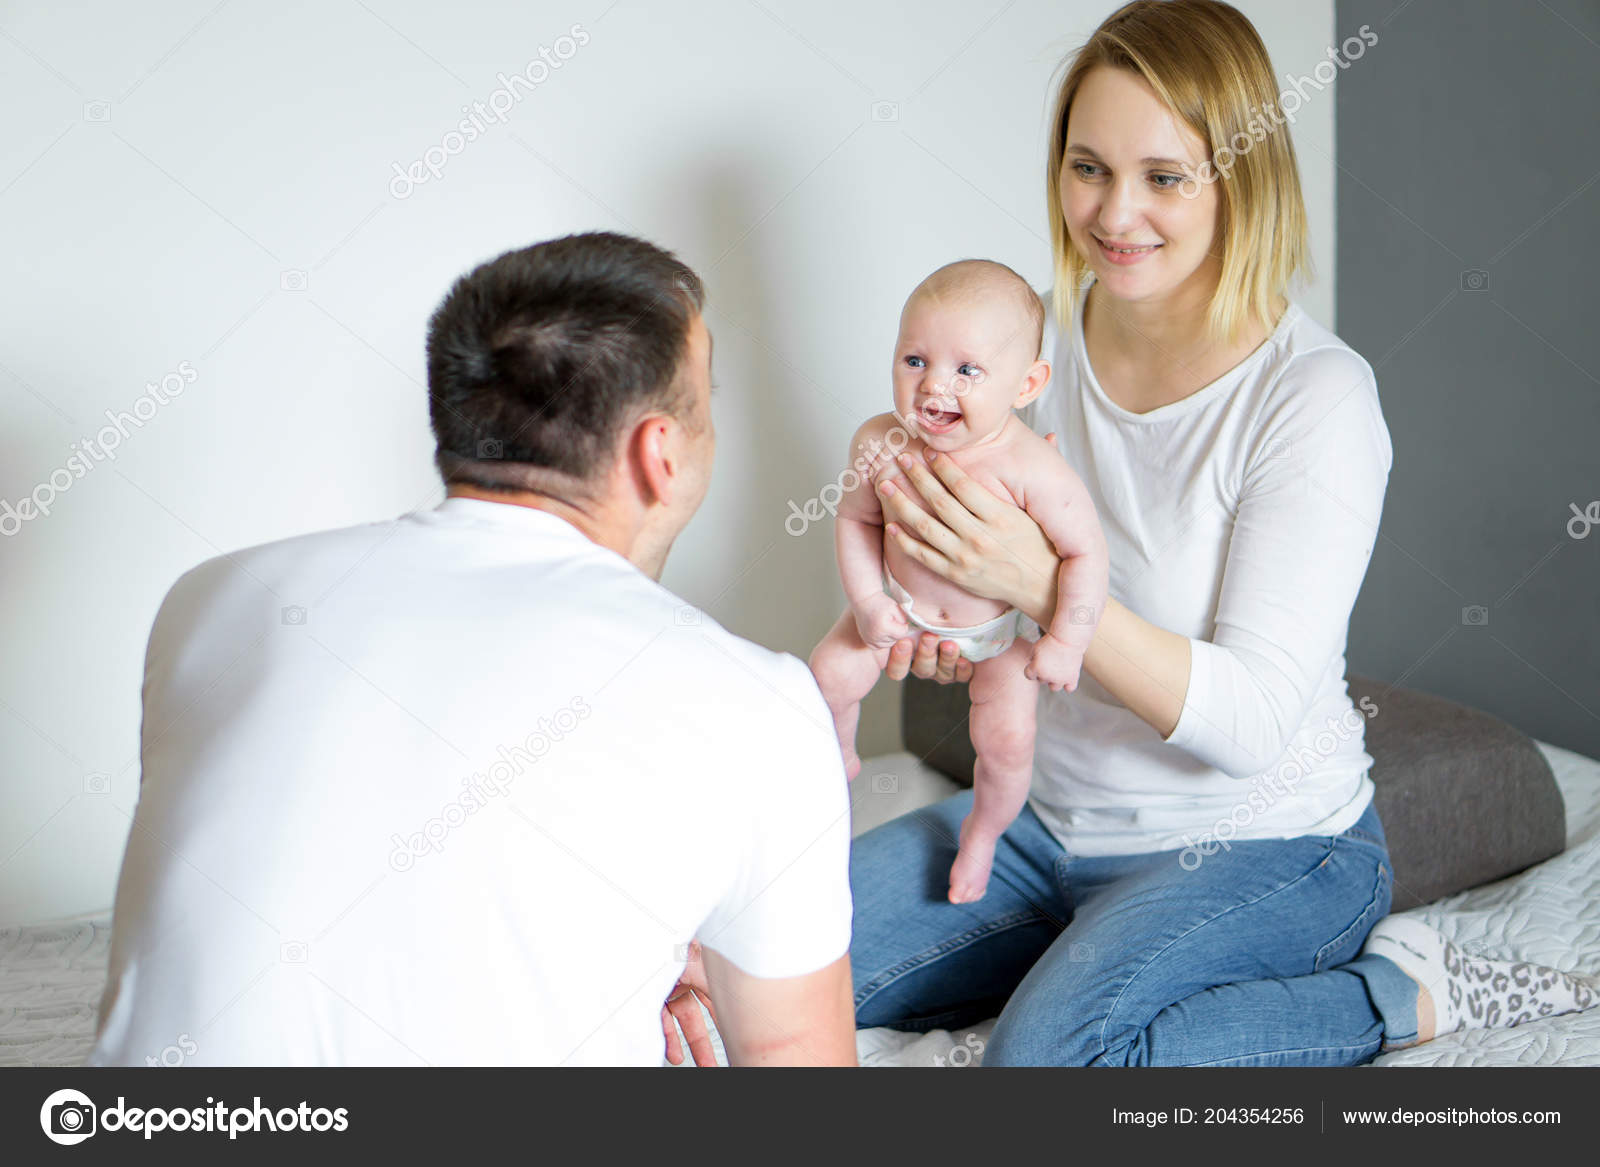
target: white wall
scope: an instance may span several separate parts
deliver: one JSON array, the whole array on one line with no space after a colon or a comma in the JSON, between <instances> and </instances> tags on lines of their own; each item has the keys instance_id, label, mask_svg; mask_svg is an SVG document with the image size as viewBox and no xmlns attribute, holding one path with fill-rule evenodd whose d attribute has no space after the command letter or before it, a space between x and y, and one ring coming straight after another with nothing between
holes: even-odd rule
<instances>
[{"instance_id":1,"label":"white wall","mask_svg":"<svg viewBox=\"0 0 1600 1167\"><path fill-rule=\"evenodd\" d=\"M14 503L69 463L74 447L173 373L174 395L100 461L0 544L4 662L0 669L0 923L37 920L109 906L137 792L142 656L152 616L172 580L199 561L246 545L433 505L442 495L431 471L422 355L425 320L454 277L500 251L571 231L604 228L644 235L677 251L707 278L716 347L719 466L705 509L680 542L665 582L739 633L803 656L841 606L827 530L785 534L786 500L805 501L839 473L853 426L888 404L886 362L902 297L926 271L959 255L995 256L1044 287L1049 273L1042 170L1048 79L1060 57L1112 9L1104 0L1033 0L1007 5L769 0L671 4L600 0L567 3L241 0L0 8L0 245L12 268L0 292L0 499ZM392 163L412 163L500 86L496 74L522 71L577 23L589 41L406 199L391 191ZM1332 322L1332 90L1304 108L1295 127L1321 280L1302 301L1317 319ZM1279 72L1308 73L1332 41L1332 0L1254 0L1241 6L1259 25ZM867 751L897 747L897 689L881 685L862 738Z\"/></svg>"}]
</instances>

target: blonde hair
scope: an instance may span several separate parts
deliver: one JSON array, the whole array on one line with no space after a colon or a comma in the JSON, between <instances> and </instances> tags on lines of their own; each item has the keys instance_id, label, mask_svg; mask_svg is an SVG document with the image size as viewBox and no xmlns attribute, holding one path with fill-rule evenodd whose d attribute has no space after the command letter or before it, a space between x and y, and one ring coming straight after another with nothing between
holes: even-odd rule
<instances>
[{"instance_id":1,"label":"blonde hair","mask_svg":"<svg viewBox=\"0 0 1600 1167\"><path fill-rule=\"evenodd\" d=\"M1207 313L1208 333L1224 344L1236 338L1252 317L1274 324L1279 300L1297 277L1311 276L1307 222L1295 156L1281 110L1269 55L1249 19L1221 0L1135 0L1114 12L1066 62L1070 65L1058 89L1052 122L1047 179L1055 285L1052 307L1062 327L1071 319L1080 287L1091 267L1068 236L1061 208L1061 178L1067 123L1074 95L1090 71L1102 66L1130 71L1145 80L1171 111L1203 140L1208 156L1202 168L1212 182L1221 170L1219 236L1223 242L1221 276Z\"/></svg>"}]
</instances>

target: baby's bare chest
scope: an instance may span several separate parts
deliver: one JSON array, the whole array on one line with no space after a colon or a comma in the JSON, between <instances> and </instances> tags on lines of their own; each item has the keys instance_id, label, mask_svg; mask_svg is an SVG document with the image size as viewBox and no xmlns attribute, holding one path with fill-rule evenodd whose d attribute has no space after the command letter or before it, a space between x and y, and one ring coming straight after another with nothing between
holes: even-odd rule
<instances>
[{"instance_id":1,"label":"baby's bare chest","mask_svg":"<svg viewBox=\"0 0 1600 1167\"><path fill-rule=\"evenodd\" d=\"M1014 451L966 451L953 451L950 455L962 472L999 498L1020 507L1026 496L1026 475L1023 471L1023 459ZM906 473L893 458L884 458L874 475L875 482L893 481L898 488L903 488L919 506L929 510L927 501L910 480ZM920 460L924 458L927 447L919 440L913 440L902 453Z\"/></svg>"}]
</instances>

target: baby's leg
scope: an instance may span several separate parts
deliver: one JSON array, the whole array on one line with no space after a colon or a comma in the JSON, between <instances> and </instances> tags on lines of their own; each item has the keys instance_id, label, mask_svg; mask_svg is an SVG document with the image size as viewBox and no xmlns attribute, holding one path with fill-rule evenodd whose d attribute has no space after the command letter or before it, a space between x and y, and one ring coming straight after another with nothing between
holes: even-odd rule
<instances>
[{"instance_id":1,"label":"baby's leg","mask_svg":"<svg viewBox=\"0 0 1600 1167\"><path fill-rule=\"evenodd\" d=\"M970 732L976 755L973 808L962 825L958 855L951 869L949 899L953 903L973 902L984 897L997 841L1024 807L1031 783L1036 716L1037 685L1023 676L1033 645L1019 637L1002 655L975 664L969 691L971 701Z\"/></svg>"},{"instance_id":2,"label":"baby's leg","mask_svg":"<svg viewBox=\"0 0 1600 1167\"><path fill-rule=\"evenodd\" d=\"M861 762L856 752L855 743L861 700L870 692L887 663L889 649L873 649L861 640L853 612L847 608L842 617L811 653L809 664L833 716L847 777L852 780L859 773Z\"/></svg>"}]
</instances>

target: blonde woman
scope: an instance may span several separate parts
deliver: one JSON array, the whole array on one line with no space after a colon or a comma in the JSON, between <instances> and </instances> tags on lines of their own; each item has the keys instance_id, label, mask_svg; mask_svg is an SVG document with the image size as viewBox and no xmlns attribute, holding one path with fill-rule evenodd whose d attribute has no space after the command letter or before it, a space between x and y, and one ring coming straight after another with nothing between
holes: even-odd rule
<instances>
[{"instance_id":1,"label":"blonde woman","mask_svg":"<svg viewBox=\"0 0 1600 1167\"><path fill-rule=\"evenodd\" d=\"M889 823L857 839L852 854L856 1025L921 1030L962 1026L999 1013L985 1064L1349 1065L1464 1025L1505 1024L1584 1006L1593 993L1562 973L1463 960L1435 931L1387 916L1393 878L1362 741L1366 710L1353 706L1344 683L1347 624L1375 542L1392 455L1371 366L1287 297L1307 266L1306 221L1290 134L1267 53L1250 22L1231 6L1206 0L1140 0L1113 13L1072 59L1058 89L1047 170L1056 279L1043 353L1055 375L1030 417L1088 483L1111 556L1111 593L1075 694L1041 692L1031 802L1000 842L988 895L976 903L949 904L943 889L970 792ZM942 576L1049 624L1059 559L1032 519L967 479L949 456L907 467L931 514L890 488L883 499L891 539ZM888 672L964 680L971 668L930 636L897 644Z\"/></svg>"}]
</instances>

